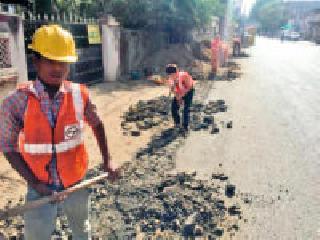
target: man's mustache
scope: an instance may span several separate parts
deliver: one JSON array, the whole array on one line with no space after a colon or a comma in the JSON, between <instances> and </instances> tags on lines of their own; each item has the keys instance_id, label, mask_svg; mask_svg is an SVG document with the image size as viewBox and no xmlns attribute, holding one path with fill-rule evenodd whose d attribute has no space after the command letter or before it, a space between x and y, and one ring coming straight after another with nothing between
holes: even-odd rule
<instances>
[{"instance_id":1,"label":"man's mustache","mask_svg":"<svg viewBox=\"0 0 320 240\"><path fill-rule=\"evenodd\" d=\"M50 75L51 77L58 78L62 78L64 75L64 73L60 72L51 72Z\"/></svg>"}]
</instances>

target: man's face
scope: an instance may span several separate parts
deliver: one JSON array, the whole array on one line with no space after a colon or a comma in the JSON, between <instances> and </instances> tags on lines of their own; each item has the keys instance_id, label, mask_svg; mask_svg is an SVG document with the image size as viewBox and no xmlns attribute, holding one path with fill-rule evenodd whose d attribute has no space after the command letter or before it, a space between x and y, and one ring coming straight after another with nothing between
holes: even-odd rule
<instances>
[{"instance_id":1,"label":"man's face","mask_svg":"<svg viewBox=\"0 0 320 240\"><path fill-rule=\"evenodd\" d=\"M70 68L69 67L69 63L60 62L41 57L42 58L34 58L34 61L37 72L40 79L44 82L50 85L54 86L58 86L63 82L61 81L66 80L66 79L69 73Z\"/></svg>"},{"instance_id":2,"label":"man's face","mask_svg":"<svg viewBox=\"0 0 320 240\"><path fill-rule=\"evenodd\" d=\"M170 79L174 80L176 77L177 79L178 73L170 73L172 74L168 74L168 79Z\"/></svg>"}]
</instances>

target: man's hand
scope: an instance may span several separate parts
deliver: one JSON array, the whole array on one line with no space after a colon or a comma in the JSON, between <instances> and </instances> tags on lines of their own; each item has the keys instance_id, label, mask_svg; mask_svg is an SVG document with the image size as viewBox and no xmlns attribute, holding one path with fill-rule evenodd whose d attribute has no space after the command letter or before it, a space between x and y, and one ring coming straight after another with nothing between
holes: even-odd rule
<instances>
[{"instance_id":1,"label":"man's hand","mask_svg":"<svg viewBox=\"0 0 320 240\"><path fill-rule=\"evenodd\" d=\"M35 183L37 184L33 184L32 187L35 190L42 196L48 196L53 194L53 192L46 184L42 183Z\"/></svg>"},{"instance_id":2,"label":"man's hand","mask_svg":"<svg viewBox=\"0 0 320 240\"><path fill-rule=\"evenodd\" d=\"M42 183L37 183L32 186L42 197L47 196L52 196L52 200L51 203L54 203L63 201L67 198L67 194L65 192L65 194L54 191L49 188L46 184Z\"/></svg>"},{"instance_id":3,"label":"man's hand","mask_svg":"<svg viewBox=\"0 0 320 240\"><path fill-rule=\"evenodd\" d=\"M52 203L61 202L65 200L67 198L68 194L66 193L60 192L56 192L54 191L52 195L53 201L52 199Z\"/></svg>"},{"instance_id":4,"label":"man's hand","mask_svg":"<svg viewBox=\"0 0 320 240\"><path fill-rule=\"evenodd\" d=\"M104 163L103 168L104 166L104 171L109 173L108 179L112 181L114 181L119 178L120 174L120 173L119 169L116 169L113 165L112 167L111 161L111 157L109 153L107 156L107 160L105 157L104 159Z\"/></svg>"},{"instance_id":5,"label":"man's hand","mask_svg":"<svg viewBox=\"0 0 320 240\"><path fill-rule=\"evenodd\" d=\"M104 168L105 172L108 172L109 174L108 179L112 181L114 181L119 178L120 174L119 169L114 169L109 167L105 167L107 168Z\"/></svg>"},{"instance_id":6,"label":"man's hand","mask_svg":"<svg viewBox=\"0 0 320 240\"><path fill-rule=\"evenodd\" d=\"M105 130L102 121L101 123L93 128L93 130L97 140L102 156L103 160L103 170L109 173L109 177L108 178L113 181L119 177L119 170L116 170L111 164L111 157L109 153L108 148L107 139L105 134Z\"/></svg>"},{"instance_id":7,"label":"man's hand","mask_svg":"<svg viewBox=\"0 0 320 240\"><path fill-rule=\"evenodd\" d=\"M182 105L183 103L183 99L180 97L176 96L176 99L179 105Z\"/></svg>"}]
</instances>

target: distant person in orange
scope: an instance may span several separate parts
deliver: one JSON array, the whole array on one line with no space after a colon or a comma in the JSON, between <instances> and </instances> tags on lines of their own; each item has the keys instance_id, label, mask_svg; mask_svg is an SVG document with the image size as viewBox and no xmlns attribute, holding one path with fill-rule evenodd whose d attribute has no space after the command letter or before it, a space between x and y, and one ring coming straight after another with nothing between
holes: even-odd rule
<instances>
[{"instance_id":1,"label":"distant person in orange","mask_svg":"<svg viewBox=\"0 0 320 240\"><path fill-rule=\"evenodd\" d=\"M192 78L189 73L183 71L179 71L179 70L176 64L168 64L166 67L166 72L168 76L168 81L170 89L170 93L174 93L174 98L173 98L171 107L172 115L174 122L176 128L181 128L181 124L179 112L180 107L183 103L184 107L183 116L182 129L184 133L188 132L190 116L190 108L192 104L193 96L195 91L194 88L194 82Z\"/></svg>"}]
</instances>

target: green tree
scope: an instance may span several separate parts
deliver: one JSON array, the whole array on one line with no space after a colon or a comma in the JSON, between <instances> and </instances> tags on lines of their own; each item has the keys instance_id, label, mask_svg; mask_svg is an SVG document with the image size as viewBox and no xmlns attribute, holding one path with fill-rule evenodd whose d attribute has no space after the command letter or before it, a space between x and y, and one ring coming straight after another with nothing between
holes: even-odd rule
<instances>
[{"instance_id":1,"label":"green tree","mask_svg":"<svg viewBox=\"0 0 320 240\"><path fill-rule=\"evenodd\" d=\"M253 20L258 22L260 26L260 28L263 32L274 33L278 32L279 31L281 26L282 26L286 23L288 18L287 15L283 2L280 0L258 0L252 10L250 18Z\"/></svg>"},{"instance_id":2,"label":"green tree","mask_svg":"<svg viewBox=\"0 0 320 240\"><path fill-rule=\"evenodd\" d=\"M100 17L111 13L124 27L128 28L161 31L167 31L173 36L175 35L184 38L193 29L202 27L208 24L211 20L213 16L223 16L225 7L225 0L36 0L37 10L43 9L47 12L51 13L53 11L61 13L67 13L71 12L76 14L85 15L89 17Z\"/></svg>"},{"instance_id":3,"label":"green tree","mask_svg":"<svg viewBox=\"0 0 320 240\"><path fill-rule=\"evenodd\" d=\"M160 30L169 32L171 35L175 35L184 38L186 34L195 28L203 27L211 21L212 16L219 16L223 14L225 5L218 0L134 0L136 1L128 0L110 0L108 6L108 11L125 27L129 28L153 30Z\"/></svg>"},{"instance_id":4,"label":"green tree","mask_svg":"<svg viewBox=\"0 0 320 240\"><path fill-rule=\"evenodd\" d=\"M35 0L34 2L35 8L35 12L38 14L51 13L53 9L53 1L51 0Z\"/></svg>"},{"instance_id":5,"label":"green tree","mask_svg":"<svg viewBox=\"0 0 320 240\"><path fill-rule=\"evenodd\" d=\"M72 12L78 14L83 14L87 12L90 12L93 5L96 6L95 1L89 0L54 0L54 4L58 12L63 13L67 13Z\"/></svg>"}]
</instances>

